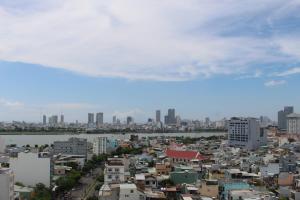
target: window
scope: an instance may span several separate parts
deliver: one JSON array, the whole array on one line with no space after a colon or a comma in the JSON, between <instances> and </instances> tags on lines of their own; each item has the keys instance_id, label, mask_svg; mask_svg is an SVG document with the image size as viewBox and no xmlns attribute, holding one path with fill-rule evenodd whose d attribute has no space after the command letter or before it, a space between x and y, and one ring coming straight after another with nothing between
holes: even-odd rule
<instances>
[{"instance_id":1,"label":"window","mask_svg":"<svg viewBox=\"0 0 300 200\"><path fill-rule=\"evenodd\" d=\"M130 193L134 193L134 190L130 190Z\"/></svg>"}]
</instances>

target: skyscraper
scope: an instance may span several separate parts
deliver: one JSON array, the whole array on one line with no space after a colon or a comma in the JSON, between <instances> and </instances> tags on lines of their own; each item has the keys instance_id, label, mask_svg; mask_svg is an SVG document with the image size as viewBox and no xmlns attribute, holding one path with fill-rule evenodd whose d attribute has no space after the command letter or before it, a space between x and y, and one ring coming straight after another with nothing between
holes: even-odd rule
<instances>
[{"instance_id":1,"label":"skyscraper","mask_svg":"<svg viewBox=\"0 0 300 200\"><path fill-rule=\"evenodd\" d=\"M60 123L63 124L64 124L64 116L65 115L61 114L60 119Z\"/></svg>"},{"instance_id":2,"label":"skyscraper","mask_svg":"<svg viewBox=\"0 0 300 200\"><path fill-rule=\"evenodd\" d=\"M281 130L286 130L287 128L287 115L288 115L294 112L293 106L286 106L285 105L284 110L280 110L278 113L278 128Z\"/></svg>"},{"instance_id":3,"label":"skyscraper","mask_svg":"<svg viewBox=\"0 0 300 200\"><path fill-rule=\"evenodd\" d=\"M165 116L165 124L176 124L175 109L168 109L168 114L169 115Z\"/></svg>"},{"instance_id":4,"label":"skyscraper","mask_svg":"<svg viewBox=\"0 0 300 200\"><path fill-rule=\"evenodd\" d=\"M113 116L113 124L116 124L117 123L117 119L116 116Z\"/></svg>"},{"instance_id":5,"label":"skyscraper","mask_svg":"<svg viewBox=\"0 0 300 200\"><path fill-rule=\"evenodd\" d=\"M96 114L96 124L98 127L102 125L103 125L103 120L104 122L103 118L103 114L104 113L100 112Z\"/></svg>"},{"instance_id":6,"label":"skyscraper","mask_svg":"<svg viewBox=\"0 0 300 200\"><path fill-rule=\"evenodd\" d=\"M133 123L133 118L130 116L128 116L127 119L127 125L129 125Z\"/></svg>"},{"instance_id":7,"label":"skyscraper","mask_svg":"<svg viewBox=\"0 0 300 200\"><path fill-rule=\"evenodd\" d=\"M43 125L46 125L47 123L47 119L46 115L43 115Z\"/></svg>"},{"instance_id":8,"label":"skyscraper","mask_svg":"<svg viewBox=\"0 0 300 200\"><path fill-rule=\"evenodd\" d=\"M94 113L88 113L88 124L94 124Z\"/></svg>"},{"instance_id":9,"label":"skyscraper","mask_svg":"<svg viewBox=\"0 0 300 200\"><path fill-rule=\"evenodd\" d=\"M160 122L161 120L161 114L160 110L156 110L156 122Z\"/></svg>"}]
</instances>

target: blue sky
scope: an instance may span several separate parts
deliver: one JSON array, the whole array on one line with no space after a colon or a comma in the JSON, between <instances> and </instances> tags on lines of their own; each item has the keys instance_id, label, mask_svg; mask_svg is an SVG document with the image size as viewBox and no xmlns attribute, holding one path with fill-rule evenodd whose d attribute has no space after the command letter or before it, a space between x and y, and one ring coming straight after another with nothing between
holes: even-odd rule
<instances>
[{"instance_id":1,"label":"blue sky","mask_svg":"<svg viewBox=\"0 0 300 200\"><path fill-rule=\"evenodd\" d=\"M300 80L300 2L291 0L250 0L246 1L232 0L217 1L205 0L178 1L170 0L157 1L143 0L111 0L107 1L51 0L40 1L30 0L25 4L18 1L0 0L0 121L20 120L39 121L43 113L48 115L64 113L67 121L86 121L87 112L104 111L106 121L111 121L112 115L116 115L123 119L130 114L138 121L143 121L150 117L154 117L154 110L161 109L164 114L169 107L174 107L183 118L202 119L207 116L216 119L233 116L252 116L267 115L275 119L277 111L286 105L294 105L296 112L300 108L300 96L299 90Z\"/></svg>"}]
</instances>

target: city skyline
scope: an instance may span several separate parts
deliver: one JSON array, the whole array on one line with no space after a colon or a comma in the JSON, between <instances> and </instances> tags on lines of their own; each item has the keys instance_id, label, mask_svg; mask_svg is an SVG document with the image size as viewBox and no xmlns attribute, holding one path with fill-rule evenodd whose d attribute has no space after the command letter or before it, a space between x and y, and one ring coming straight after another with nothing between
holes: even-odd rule
<instances>
[{"instance_id":1,"label":"city skyline","mask_svg":"<svg viewBox=\"0 0 300 200\"><path fill-rule=\"evenodd\" d=\"M230 2L192 1L181 3L177 1L165 1L159 2L147 1L84 1L42 1L30 0L25 3L13 1L0 0L0 34L6 36L0 38L0 121L40 121L43 114L52 115L64 113L66 117L65 121L86 121L86 113L100 111L105 113L104 121L111 121L112 116L116 115L123 119L132 115L136 122L143 121L150 117L155 118L154 110L162 109L161 118L165 117L165 111L169 108L174 108L185 119L203 119L208 116L214 120L234 116L267 116L276 121L278 110L287 105L293 105L296 109L300 107L300 96L298 92L300 83L299 27L300 23L298 11L300 6L299 2L290 0L244 1L235 0Z\"/></svg>"}]
</instances>

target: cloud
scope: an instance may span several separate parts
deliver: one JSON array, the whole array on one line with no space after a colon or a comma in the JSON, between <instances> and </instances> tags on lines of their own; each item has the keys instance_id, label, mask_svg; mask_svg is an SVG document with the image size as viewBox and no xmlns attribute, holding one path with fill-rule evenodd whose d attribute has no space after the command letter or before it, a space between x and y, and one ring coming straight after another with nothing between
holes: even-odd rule
<instances>
[{"instance_id":1,"label":"cloud","mask_svg":"<svg viewBox=\"0 0 300 200\"><path fill-rule=\"evenodd\" d=\"M300 67L294 67L296 68L292 68L287 70L283 72L277 73L274 75L279 76L288 76L298 74L300 73Z\"/></svg>"},{"instance_id":2,"label":"cloud","mask_svg":"<svg viewBox=\"0 0 300 200\"><path fill-rule=\"evenodd\" d=\"M136 108L134 109L133 109L126 111L114 111L113 114L115 116L117 116L117 118L126 119L127 116L131 116L136 118L142 116L140 115L144 115L146 113L143 110Z\"/></svg>"},{"instance_id":3,"label":"cloud","mask_svg":"<svg viewBox=\"0 0 300 200\"><path fill-rule=\"evenodd\" d=\"M199 1L195 0L185 1L164 0L160 1L142 0L109 0L105 1L89 0L84 1L78 0L31 0L24 2L0 1L0 60L17 61L39 64L48 67L61 68L82 74L98 77L119 77L134 80L183 81L201 77L205 78L217 75L228 75L253 74L258 66L267 66L275 63L285 65L291 62L300 62L300 53L296 47L300 40L297 28L300 24L298 18L299 2L291 0L267 0L263 3L259 0L249 0L243 1L235 0L215 1L207 0Z\"/></svg>"},{"instance_id":4,"label":"cloud","mask_svg":"<svg viewBox=\"0 0 300 200\"><path fill-rule=\"evenodd\" d=\"M266 82L263 84L267 87L274 87L286 84L286 81L284 80L271 80Z\"/></svg>"},{"instance_id":5,"label":"cloud","mask_svg":"<svg viewBox=\"0 0 300 200\"><path fill-rule=\"evenodd\" d=\"M11 108L19 108L24 106L24 105L23 103L18 101L14 101L8 100L4 98L0 98L0 106Z\"/></svg>"}]
</instances>

